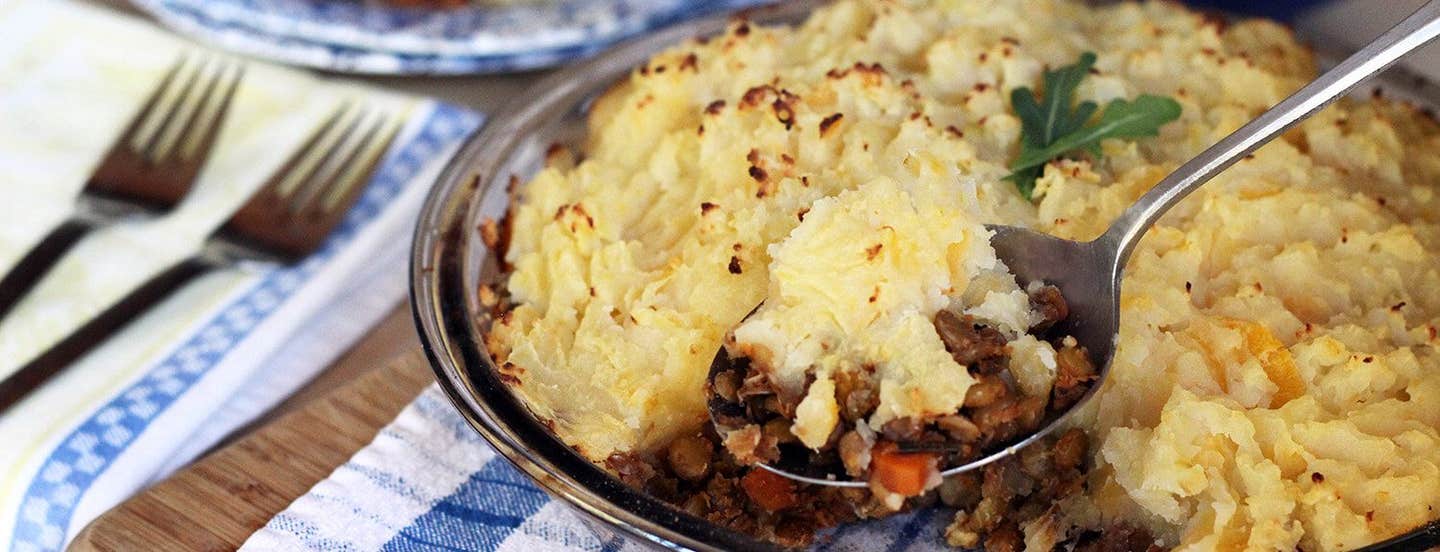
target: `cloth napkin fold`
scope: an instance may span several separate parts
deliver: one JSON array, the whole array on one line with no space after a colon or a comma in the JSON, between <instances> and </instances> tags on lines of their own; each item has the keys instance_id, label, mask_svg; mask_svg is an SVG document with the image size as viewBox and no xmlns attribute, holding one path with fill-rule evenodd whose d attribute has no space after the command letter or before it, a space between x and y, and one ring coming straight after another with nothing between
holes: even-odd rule
<instances>
[{"instance_id":1,"label":"cloth napkin fold","mask_svg":"<svg viewBox=\"0 0 1440 552\"><path fill-rule=\"evenodd\" d=\"M6 373L170 263L189 255L344 102L360 99L407 121L360 199L320 251L294 266L250 265L209 273L188 285L0 415L0 546L13 550L58 550L95 516L194 457L304 383L403 299L410 232L427 187L460 140L480 124L480 115L456 107L385 93L247 60L246 71L212 155L189 197L171 212L152 220L122 223L86 236L0 325L0 373ZM8 268L44 234L68 216L85 180L175 59L198 48L135 19L69 0L13 0L0 7L0 137L0 269Z\"/></svg>"}]
</instances>

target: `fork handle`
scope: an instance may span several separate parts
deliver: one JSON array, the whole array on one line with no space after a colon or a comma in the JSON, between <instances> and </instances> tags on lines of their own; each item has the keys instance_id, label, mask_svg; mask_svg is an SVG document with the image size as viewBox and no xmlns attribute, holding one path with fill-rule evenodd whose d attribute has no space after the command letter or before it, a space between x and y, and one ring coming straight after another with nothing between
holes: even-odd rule
<instances>
[{"instance_id":1,"label":"fork handle","mask_svg":"<svg viewBox=\"0 0 1440 552\"><path fill-rule=\"evenodd\" d=\"M1097 242L1113 248L1119 266L1123 266L1137 243L1151 225L1176 204L1213 177L1317 111L1350 91L1369 78L1381 72L1410 53L1440 36L1440 0L1431 0L1368 45L1241 128L1222 139L1174 171L1145 194L1119 217Z\"/></svg>"},{"instance_id":2,"label":"fork handle","mask_svg":"<svg viewBox=\"0 0 1440 552\"><path fill-rule=\"evenodd\" d=\"M38 242L13 266L0 282L0 320L13 308L81 238L94 229L127 219L142 219L152 217L153 213L138 205L97 196L89 192L77 196L75 209L67 219Z\"/></svg>"},{"instance_id":3,"label":"fork handle","mask_svg":"<svg viewBox=\"0 0 1440 552\"><path fill-rule=\"evenodd\" d=\"M215 262L196 256L187 259L158 274L60 341L27 363L0 383L0 414L52 376L103 341L117 330L191 280L215 267Z\"/></svg>"},{"instance_id":4,"label":"fork handle","mask_svg":"<svg viewBox=\"0 0 1440 552\"><path fill-rule=\"evenodd\" d=\"M13 266L0 282L0 320L4 317L19 301L49 270L69 249L95 226L89 221L79 218L70 218L50 232Z\"/></svg>"}]
</instances>

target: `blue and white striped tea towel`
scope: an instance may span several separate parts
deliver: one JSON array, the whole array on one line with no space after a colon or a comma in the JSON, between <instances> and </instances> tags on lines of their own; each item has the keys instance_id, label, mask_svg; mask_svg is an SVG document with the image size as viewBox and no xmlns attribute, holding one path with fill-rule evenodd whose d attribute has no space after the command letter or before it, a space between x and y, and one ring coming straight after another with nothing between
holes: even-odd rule
<instances>
[{"instance_id":1,"label":"blue and white striped tea towel","mask_svg":"<svg viewBox=\"0 0 1440 552\"><path fill-rule=\"evenodd\" d=\"M374 441L275 517L244 544L241 551L366 551L417 552L464 551L549 552L648 550L637 542L597 536L564 502L553 500L495 452L466 424L437 386L432 385L376 436ZM849 526L821 539L820 549L839 551L884 550L925 551L950 550L943 545L943 530L950 517L942 511L935 510Z\"/></svg>"},{"instance_id":2,"label":"blue and white striped tea towel","mask_svg":"<svg viewBox=\"0 0 1440 552\"><path fill-rule=\"evenodd\" d=\"M441 104L390 95L250 61L212 156L189 197L172 212L153 220L122 223L86 236L0 325L0 370L7 370L104 307L168 261L185 256L275 171L337 106L358 97L407 121L357 204L319 252L293 267L259 265L210 273L193 282L0 415L0 550L58 550L94 517L188 461L301 385L403 300L410 232L427 187L460 140L480 124L478 114ZM0 272L69 213L84 181L174 59L191 46L139 21L69 0L9 0L0 5L0 142Z\"/></svg>"}]
</instances>

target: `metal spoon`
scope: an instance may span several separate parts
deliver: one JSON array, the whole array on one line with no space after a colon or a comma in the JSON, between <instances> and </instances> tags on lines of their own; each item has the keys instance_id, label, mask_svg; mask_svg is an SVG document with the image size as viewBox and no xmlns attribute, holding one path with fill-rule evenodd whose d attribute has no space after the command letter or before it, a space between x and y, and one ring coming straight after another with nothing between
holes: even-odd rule
<instances>
[{"instance_id":1,"label":"metal spoon","mask_svg":"<svg viewBox=\"0 0 1440 552\"><path fill-rule=\"evenodd\" d=\"M1377 39L1266 112L1178 168L1122 213L1097 240L1077 243L1018 227L992 225L991 244L1022 284L1038 280L1058 287L1069 304L1070 316L1055 328L1056 335L1072 335L1088 350L1099 369L1098 378L1083 397L1068 410L1028 437L973 461L941 471L943 477L973 470L1010 456L1066 425L1069 418L1089 401L1108 374L1119 329L1119 300L1123 267L1143 235L1169 209L1213 177L1301 121L1440 35L1440 0L1431 0ZM866 487L866 482L845 479L841 474L815 474L798 455L789 454L775 465L759 465L772 472L805 483L846 487ZM711 367L710 380L732 366L723 346ZM716 411L723 401L710 400L712 422L725 431L719 421L734 412Z\"/></svg>"}]
</instances>

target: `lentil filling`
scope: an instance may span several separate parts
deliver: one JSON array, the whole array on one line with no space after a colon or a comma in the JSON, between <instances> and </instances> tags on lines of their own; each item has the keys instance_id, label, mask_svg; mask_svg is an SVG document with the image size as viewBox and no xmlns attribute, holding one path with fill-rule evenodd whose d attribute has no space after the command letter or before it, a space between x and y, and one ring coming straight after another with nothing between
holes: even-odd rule
<instances>
[{"instance_id":1,"label":"lentil filling","mask_svg":"<svg viewBox=\"0 0 1440 552\"><path fill-rule=\"evenodd\" d=\"M1051 342L1057 352L1055 382L1048 395L1026 395L1008 369L1011 352L1006 338L1000 331L973 317L943 309L934 316L933 325L950 355L976 379L959 410L928 418L906 417L889 420L876 431L865 423L876 410L879 395L871 367L836 373L834 387L841 420L823 446L813 450L803 445L789 430L800 398L787 395L749 358L721 353L711 385L711 405L725 448L739 464L775 463L786 459L785 466L803 465L815 476L844 475L869 481L872 490L898 508L900 499L921 494L937 485L940 468L963 464L1024 438L1070 408L1089 387L1097 373L1085 350L1070 337L1055 335L1051 331L1069 312L1063 297L1054 286L1036 286L1030 293L1032 305L1046 316L1031 327L1032 334Z\"/></svg>"}]
</instances>

